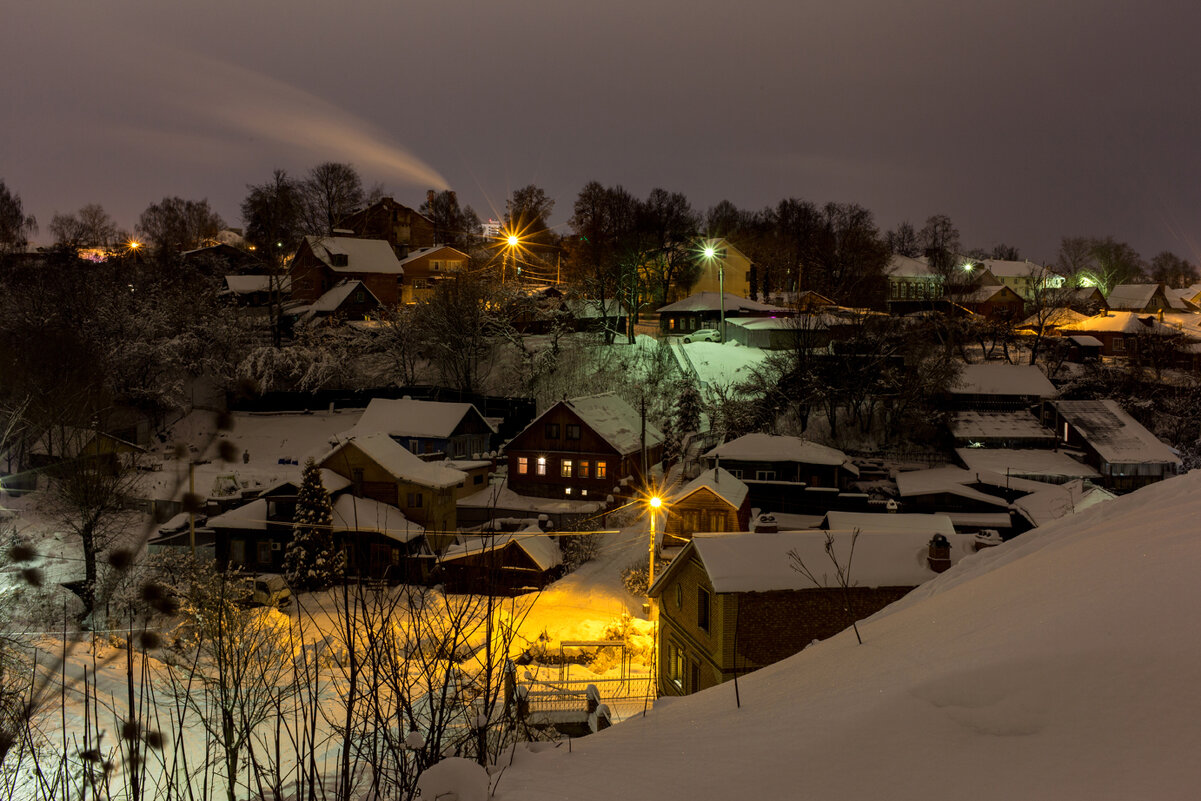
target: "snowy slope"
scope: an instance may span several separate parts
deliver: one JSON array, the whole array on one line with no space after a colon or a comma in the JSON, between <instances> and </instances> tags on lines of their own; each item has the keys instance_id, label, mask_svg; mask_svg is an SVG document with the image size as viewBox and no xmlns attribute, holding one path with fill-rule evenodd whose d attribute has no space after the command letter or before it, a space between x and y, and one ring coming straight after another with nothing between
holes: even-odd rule
<instances>
[{"instance_id":1,"label":"snowy slope","mask_svg":"<svg viewBox=\"0 0 1201 801\"><path fill-rule=\"evenodd\" d=\"M865 798L918 799L969 797L975 801L1068 798L1194 798L1201 778L1201 641L1194 629L1194 616L1201 607L1201 535L1201 473L1193 473L1092 508L975 555L860 626L865 644L843 634L740 681L742 708L738 710L732 683L658 707L648 715L565 747L534 752L522 749L497 783L497 799L694 799Z\"/></svg>"}]
</instances>

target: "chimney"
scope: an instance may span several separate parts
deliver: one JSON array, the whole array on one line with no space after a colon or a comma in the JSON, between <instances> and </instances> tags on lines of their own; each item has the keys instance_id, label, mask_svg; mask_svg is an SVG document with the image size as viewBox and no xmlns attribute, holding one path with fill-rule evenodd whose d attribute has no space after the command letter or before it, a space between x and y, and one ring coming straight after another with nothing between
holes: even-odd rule
<instances>
[{"instance_id":1,"label":"chimney","mask_svg":"<svg viewBox=\"0 0 1201 801\"><path fill-rule=\"evenodd\" d=\"M930 568L937 573L941 573L947 570L951 566L950 547L950 543L944 535L940 534L935 534L929 542L928 561Z\"/></svg>"},{"instance_id":2,"label":"chimney","mask_svg":"<svg viewBox=\"0 0 1201 801\"><path fill-rule=\"evenodd\" d=\"M434 190L431 189L427 191L427 202L430 206L432 210L432 208L436 195Z\"/></svg>"},{"instance_id":3,"label":"chimney","mask_svg":"<svg viewBox=\"0 0 1201 801\"><path fill-rule=\"evenodd\" d=\"M778 533L778 525L774 515L768 514L760 514L755 523L754 529L756 533Z\"/></svg>"}]
</instances>

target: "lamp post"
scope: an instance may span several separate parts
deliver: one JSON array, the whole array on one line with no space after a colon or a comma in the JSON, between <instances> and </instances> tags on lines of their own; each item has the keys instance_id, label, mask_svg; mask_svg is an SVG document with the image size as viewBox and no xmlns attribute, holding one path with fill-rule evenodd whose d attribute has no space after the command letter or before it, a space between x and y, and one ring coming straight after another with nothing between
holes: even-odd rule
<instances>
[{"instance_id":1,"label":"lamp post","mask_svg":"<svg viewBox=\"0 0 1201 801\"><path fill-rule=\"evenodd\" d=\"M720 253L714 244L710 244L705 246L703 253L706 259L711 262L716 260L718 265L719 279L720 324L719 329L722 343L726 341L725 332L724 272L724 251Z\"/></svg>"},{"instance_id":2,"label":"lamp post","mask_svg":"<svg viewBox=\"0 0 1201 801\"><path fill-rule=\"evenodd\" d=\"M661 497L653 494L648 500L650 519L649 555L648 570L648 592L654 580L654 568L656 536L656 514L662 503Z\"/></svg>"},{"instance_id":3,"label":"lamp post","mask_svg":"<svg viewBox=\"0 0 1201 801\"><path fill-rule=\"evenodd\" d=\"M502 241L505 249L502 261L502 285L504 284L508 263L514 262L514 255L521 242L520 237L514 233L508 233L503 235Z\"/></svg>"}]
</instances>

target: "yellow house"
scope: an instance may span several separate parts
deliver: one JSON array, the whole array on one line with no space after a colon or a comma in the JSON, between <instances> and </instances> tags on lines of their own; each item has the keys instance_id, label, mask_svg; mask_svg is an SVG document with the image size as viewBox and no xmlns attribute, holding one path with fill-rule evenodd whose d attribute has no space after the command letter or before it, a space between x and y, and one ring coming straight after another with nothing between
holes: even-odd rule
<instances>
[{"instance_id":1,"label":"yellow house","mask_svg":"<svg viewBox=\"0 0 1201 801\"><path fill-rule=\"evenodd\" d=\"M406 518L425 528L427 540L434 552L441 552L454 540L457 526L456 499L460 490L466 488L470 479L467 473L450 467L442 462L425 462L382 432L361 437L351 437L319 460L319 466L332 471L352 482L356 496L375 500L400 509Z\"/></svg>"},{"instance_id":2,"label":"yellow house","mask_svg":"<svg viewBox=\"0 0 1201 801\"><path fill-rule=\"evenodd\" d=\"M401 303L410 304L430 297L439 281L454 277L463 270L469 258L467 254L452 247L439 245L431 247L410 250L408 256L400 260L404 273L401 289Z\"/></svg>"},{"instance_id":3,"label":"yellow house","mask_svg":"<svg viewBox=\"0 0 1201 801\"><path fill-rule=\"evenodd\" d=\"M745 298L750 298L750 280L751 260L739 250L725 239L719 239L710 243L715 252L713 258L700 258L701 273L695 284L689 289L689 294L704 292L719 292L723 282L725 292Z\"/></svg>"}]
</instances>

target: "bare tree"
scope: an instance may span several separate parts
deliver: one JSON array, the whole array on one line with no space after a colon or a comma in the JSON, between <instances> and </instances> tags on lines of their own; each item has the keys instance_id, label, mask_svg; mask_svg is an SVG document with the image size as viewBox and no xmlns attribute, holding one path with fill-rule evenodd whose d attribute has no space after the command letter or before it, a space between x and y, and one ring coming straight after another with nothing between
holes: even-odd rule
<instances>
[{"instance_id":1,"label":"bare tree","mask_svg":"<svg viewBox=\"0 0 1201 801\"><path fill-rule=\"evenodd\" d=\"M347 163L327 162L313 167L300 184L300 190L303 200L302 213L305 232L317 236L330 236L340 221L361 208L365 198L361 178L353 166Z\"/></svg>"},{"instance_id":2,"label":"bare tree","mask_svg":"<svg viewBox=\"0 0 1201 801\"><path fill-rule=\"evenodd\" d=\"M34 216L25 214L20 196L10 191L0 179L0 256L23 251L28 242L28 236L37 232L37 222Z\"/></svg>"},{"instance_id":3,"label":"bare tree","mask_svg":"<svg viewBox=\"0 0 1201 801\"><path fill-rule=\"evenodd\" d=\"M165 198L158 203L152 204L141 214L136 229L162 261L173 262L180 252L198 248L213 241L225 223L210 207L207 200L193 201L174 196Z\"/></svg>"},{"instance_id":4,"label":"bare tree","mask_svg":"<svg viewBox=\"0 0 1201 801\"><path fill-rule=\"evenodd\" d=\"M851 577L854 550L860 531L856 528L849 536L849 545L844 558L836 553L836 538L834 532L826 531L824 549L834 569L834 573L831 577L815 565L807 564L796 550L789 551L788 555L791 568L801 574L818 588L829 589L836 592L840 591L844 614L854 631L859 645L863 643L852 608L851 588L855 585Z\"/></svg>"},{"instance_id":5,"label":"bare tree","mask_svg":"<svg viewBox=\"0 0 1201 801\"><path fill-rule=\"evenodd\" d=\"M117 244L119 235L118 227L100 204L93 203L83 206L77 213L53 216L49 228L56 245L72 248L89 247L106 248Z\"/></svg>"}]
</instances>

